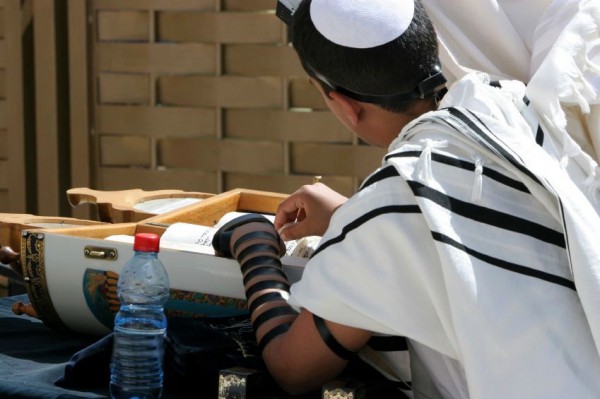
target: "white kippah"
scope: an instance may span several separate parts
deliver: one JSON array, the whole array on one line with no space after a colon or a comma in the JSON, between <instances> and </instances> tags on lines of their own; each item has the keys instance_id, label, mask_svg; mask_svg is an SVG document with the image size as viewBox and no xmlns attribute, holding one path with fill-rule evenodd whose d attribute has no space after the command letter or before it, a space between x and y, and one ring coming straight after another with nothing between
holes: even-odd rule
<instances>
[{"instance_id":1,"label":"white kippah","mask_svg":"<svg viewBox=\"0 0 600 399\"><path fill-rule=\"evenodd\" d=\"M414 0L313 0L310 9L311 18L317 30L330 41L339 45L352 48L371 48L387 43L401 36L409 26L414 14Z\"/></svg>"}]
</instances>

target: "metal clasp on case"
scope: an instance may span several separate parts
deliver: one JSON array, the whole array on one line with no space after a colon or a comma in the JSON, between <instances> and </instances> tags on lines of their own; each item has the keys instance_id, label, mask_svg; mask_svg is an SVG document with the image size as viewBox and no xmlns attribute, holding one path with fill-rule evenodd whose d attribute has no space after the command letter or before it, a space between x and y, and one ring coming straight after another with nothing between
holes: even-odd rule
<instances>
[{"instance_id":1,"label":"metal clasp on case","mask_svg":"<svg viewBox=\"0 0 600 399\"><path fill-rule=\"evenodd\" d=\"M90 246L86 246L84 249L84 256L87 258L114 261L118 258L118 254L117 250L113 248L109 248Z\"/></svg>"}]
</instances>

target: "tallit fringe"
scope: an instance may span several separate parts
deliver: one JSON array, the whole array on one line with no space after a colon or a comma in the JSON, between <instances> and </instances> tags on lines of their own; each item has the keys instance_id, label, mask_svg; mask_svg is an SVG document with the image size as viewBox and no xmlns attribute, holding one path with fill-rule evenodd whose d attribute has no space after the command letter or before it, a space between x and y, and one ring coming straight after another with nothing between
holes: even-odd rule
<instances>
[{"instance_id":1,"label":"tallit fringe","mask_svg":"<svg viewBox=\"0 0 600 399\"><path fill-rule=\"evenodd\" d=\"M483 169L483 160L478 157L475 160L475 177L471 197L471 202L480 202L482 195L482 187L483 175L482 177Z\"/></svg>"},{"instance_id":2,"label":"tallit fringe","mask_svg":"<svg viewBox=\"0 0 600 399\"><path fill-rule=\"evenodd\" d=\"M417 168L418 178L423 184L427 185L431 182L432 176L431 161L431 157L432 149L437 148L445 148L448 144L446 140L438 141L427 139L418 141L422 144L422 152L419 158Z\"/></svg>"}]
</instances>

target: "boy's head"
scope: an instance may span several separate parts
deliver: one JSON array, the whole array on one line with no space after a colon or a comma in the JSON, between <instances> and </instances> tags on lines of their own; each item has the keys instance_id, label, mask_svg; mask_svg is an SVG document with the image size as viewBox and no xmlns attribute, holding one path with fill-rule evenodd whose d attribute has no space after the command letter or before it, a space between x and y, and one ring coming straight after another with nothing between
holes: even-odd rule
<instances>
[{"instance_id":1,"label":"boy's head","mask_svg":"<svg viewBox=\"0 0 600 399\"><path fill-rule=\"evenodd\" d=\"M307 73L320 83L325 92L335 91L359 101L376 104L392 112L401 112L411 107L415 100L432 97L444 86L445 80L440 72L436 36L433 26L419 0L303 0L294 12L291 27L294 46Z\"/></svg>"}]
</instances>

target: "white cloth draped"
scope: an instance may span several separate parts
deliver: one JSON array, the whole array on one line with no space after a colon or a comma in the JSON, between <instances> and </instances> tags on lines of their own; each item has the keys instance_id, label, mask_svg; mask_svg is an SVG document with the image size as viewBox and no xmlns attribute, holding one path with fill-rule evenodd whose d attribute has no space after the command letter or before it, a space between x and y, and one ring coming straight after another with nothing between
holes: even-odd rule
<instances>
[{"instance_id":1,"label":"white cloth draped","mask_svg":"<svg viewBox=\"0 0 600 399\"><path fill-rule=\"evenodd\" d=\"M440 46L440 56L445 74L452 83L474 69L487 73L494 79L517 79L529 84L528 95L538 103L538 111L564 132L568 132L578 145L596 160L600 159L600 2L596 0L422 0L437 29ZM564 150L568 153L574 150L567 146Z\"/></svg>"}]
</instances>

